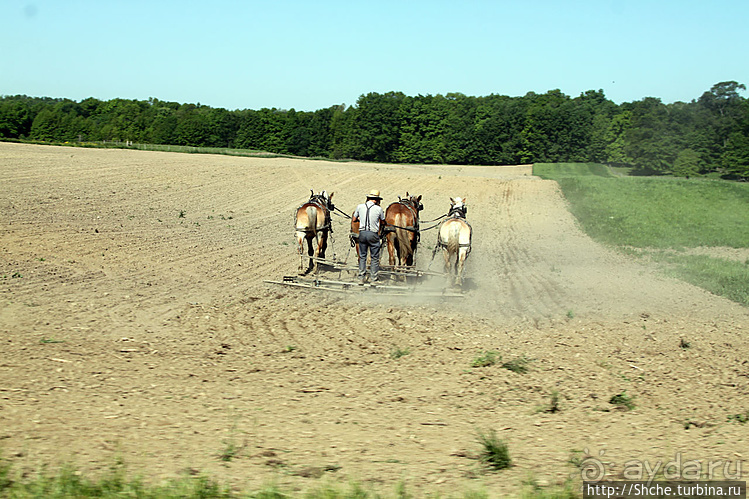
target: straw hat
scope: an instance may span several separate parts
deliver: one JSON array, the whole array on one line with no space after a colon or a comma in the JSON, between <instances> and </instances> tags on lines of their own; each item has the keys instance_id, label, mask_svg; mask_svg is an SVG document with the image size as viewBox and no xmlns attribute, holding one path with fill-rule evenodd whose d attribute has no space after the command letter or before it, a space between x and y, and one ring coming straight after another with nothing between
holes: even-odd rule
<instances>
[{"instance_id":1,"label":"straw hat","mask_svg":"<svg viewBox=\"0 0 749 499\"><path fill-rule=\"evenodd\" d=\"M374 189L370 191L371 192L367 195L367 199L382 199L380 195L380 191L375 189Z\"/></svg>"}]
</instances>

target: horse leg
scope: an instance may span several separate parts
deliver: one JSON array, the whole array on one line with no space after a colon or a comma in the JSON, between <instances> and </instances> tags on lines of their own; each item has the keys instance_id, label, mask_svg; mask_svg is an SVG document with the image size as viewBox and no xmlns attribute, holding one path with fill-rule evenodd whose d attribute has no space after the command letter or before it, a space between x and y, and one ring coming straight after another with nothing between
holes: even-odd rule
<instances>
[{"instance_id":1,"label":"horse leg","mask_svg":"<svg viewBox=\"0 0 749 499\"><path fill-rule=\"evenodd\" d=\"M313 238L317 239L316 233L314 236L310 235L307 236L308 254L309 259L308 264L307 273L312 272L315 268L316 263L313 257L314 257Z\"/></svg>"},{"instance_id":2,"label":"horse leg","mask_svg":"<svg viewBox=\"0 0 749 499\"><path fill-rule=\"evenodd\" d=\"M452 263L450 256L449 250L447 248L443 248L444 266L446 274L447 272L448 280L449 284L452 285L453 278L452 277L452 267L451 263Z\"/></svg>"},{"instance_id":3,"label":"horse leg","mask_svg":"<svg viewBox=\"0 0 749 499\"><path fill-rule=\"evenodd\" d=\"M394 267L396 259L396 249L397 239L395 233L392 232L387 234L386 238L387 240L387 244L389 259L389 265Z\"/></svg>"},{"instance_id":4,"label":"horse leg","mask_svg":"<svg viewBox=\"0 0 749 499\"><path fill-rule=\"evenodd\" d=\"M318 258L325 258L325 252L327 244L327 234L323 232L319 237L316 248L315 257ZM315 260L315 265L319 265L319 261Z\"/></svg>"},{"instance_id":5,"label":"horse leg","mask_svg":"<svg viewBox=\"0 0 749 499\"><path fill-rule=\"evenodd\" d=\"M301 274L304 272L304 261L303 257L304 251L304 240L306 236L303 232L296 232L296 237L298 245L297 248L300 259L298 273Z\"/></svg>"},{"instance_id":6,"label":"horse leg","mask_svg":"<svg viewBox=\"0 0 749 499\"><path fill-rule=\"evenodd\" d=\"M410 250L407 256L406 263L406 265L410 266L414 266L415 254L417 247L417 240L415 236L415 234L413 238L410 242L409 249Z\"/></svg>"},{"instance_id":7,"label":"horse leg","mask_svg":"<svg viewBox=\"0 0 749 499\"><path fill-rule=\"evenodd\" d=\"M328 236L327 232L323 232L320 237L321 238L321 242L320 247L318 252L320 258L325 258L325 255L327 247L327 236Z\"/></svg>"},{"instance_id":8,"label":"horse leg","mask_svg":"<svg viewBox=\"0 0 749 499\"><path fill-rule=\"evenodd\" d=\"M456 264L458 268L457 269L455 277L455 285L462 287L463 285L463 271L465 268L466 260L466 256L468 256L468 253L465 248L461 248L458 252L458 260Z\"/></svg>"}]
</instances>

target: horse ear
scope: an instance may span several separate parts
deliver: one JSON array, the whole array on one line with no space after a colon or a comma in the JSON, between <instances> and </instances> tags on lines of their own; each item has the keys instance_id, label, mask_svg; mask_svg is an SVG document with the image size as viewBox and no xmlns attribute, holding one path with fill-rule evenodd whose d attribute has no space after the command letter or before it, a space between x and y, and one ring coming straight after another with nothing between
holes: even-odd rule
<instances>
[{"instance_id":1,"label":"horse ear","mask_svg":"<svg viewBox=\"0 0 749 499\"><path fill-rule=\"evenodd\" d=\"M451 196L450 198L451 204L455 204L455 202L453 198Z\"/></svg>"},{"instance_id":2,"label":"horse ear","mask_svg":"<svg viewBox=\"0 0 749 499\"><path fill-rule=\"evenodd\" d=\"M464 205L465 204L467 199L467 197L464 197L463 200Z\"/></svg>"},{"instance_id":3,"label":"horse ear","mask_svg":"<svg viewBox=\"0 0 749 499\"><path fill-rule=\"evenodd\" d=\"M401 201L401 197L399 195L398 197L399 201Z\"/></svg>"},{"instance_id":4,"label":"horse ear","mask_svg":"<svg viewBox=\"0 0 749 499\"><path fill-rule=\"evenodd\" d=\"M410 197L408 190L406 193L406 198Z\"/></svg>"},{"instance_id":5,"label":"horse ear","mask_svg":"<svg viewBox=\"0 0 749 499\"><path fill-rule=\"evenodd\" d=\"M417 201L418 201L420 202L422 198L422 195L420 195L417 197Z\"/></svg>"},{"instance_id":6,"label":"horse ear","mask_svg":"<svg viewBox=\"0 0 749 499\"><path fill-rule=\"evenodd\" d=\"M312 197L313 195L314 197L314 190L312 189L310 189Z\"/></svg>"},{"instance_id":7,"label":"horse ear","mask_svg":"<svg viewBox=\"0 0 749 499\"><path fill-rule=\"evenodd\" d=\"M329 199L333 199L332 198L334 194L334 192L331 192L329 198Z\"/></svg>"}]
</instances>

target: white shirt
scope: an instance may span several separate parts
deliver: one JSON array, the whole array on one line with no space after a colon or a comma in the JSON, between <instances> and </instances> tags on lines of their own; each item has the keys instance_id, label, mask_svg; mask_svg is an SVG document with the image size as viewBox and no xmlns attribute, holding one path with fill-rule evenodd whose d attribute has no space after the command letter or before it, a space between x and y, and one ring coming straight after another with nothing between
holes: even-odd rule
<instances>
[{"instance_id":1,"label":"white shirt","mask_svg":"<svg viewBox=\"0 0 749 499\"><path fill-rule=\"evenodd\" d=\"M374 201L369 200L362 204L358 205L356 210L353 216L359 219L360 223L359 231L369 231L379 233L380 229L380 222L385 220L384 210L378 205L376 205Z\"/></svg>"}]
</instances>

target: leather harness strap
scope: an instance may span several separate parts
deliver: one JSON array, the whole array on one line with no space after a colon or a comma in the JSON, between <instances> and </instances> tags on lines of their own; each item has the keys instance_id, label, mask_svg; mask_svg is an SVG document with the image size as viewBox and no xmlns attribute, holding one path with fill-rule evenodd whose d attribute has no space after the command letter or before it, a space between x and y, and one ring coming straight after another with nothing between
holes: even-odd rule
<instances>
[{"instance_id":1,"label":"leather harness strap","mask_svg":"<svg viewBox=\"0 0 749 499\"><path fill-rule=\"evenodd\" d=\"M311 204L320 210L325 214L325 225L319 228L311 228L307 227L301 228L295 227L295 231L308 233L327 232L333 232L330 217L330 211L329 211L324 198L319 195L315 195L310 198L308 202L301 205L298 209L302 208L305 204Z\"/></svg>"},{"instance_id":2,"label":"leather harness strap","mask_svg":"<svg viewBox=\"0 0 749 499\"><path fill-rule=\"evenodd\" d=\"M472 229L470 225L465 219L463 213L458 210L452 210L456 213L451 213L451 217L441 223L443 224L452 219L457 219L461 221L467 225L471 229ZM446 244L442 242L441 237L440 231L438 231L438 238L436 247L447 248ZM469 248L470 253L471 244L470 239L468 243L461 243L457 246L461 248L465 247ZM472 230L471 231L471 237L472 235Z\"/></svg>"}]
</instances>

